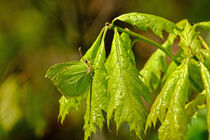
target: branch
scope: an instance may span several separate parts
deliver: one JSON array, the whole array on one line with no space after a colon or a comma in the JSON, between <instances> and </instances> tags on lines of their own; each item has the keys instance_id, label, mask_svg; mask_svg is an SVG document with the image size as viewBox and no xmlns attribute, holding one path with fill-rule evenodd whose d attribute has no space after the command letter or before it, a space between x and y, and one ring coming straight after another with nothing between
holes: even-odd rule
<instances>
[{"instance_id":1,"label":"branch","mask_svg":"<svg viewBox=\"0 0 210 140\"><path fill-rule=\"evenodd\" d=\"M167 49L161 46L161 45L150 39L136 33L132 31L121 28L112 24L109 24L109 29L111 29L118 28L116 29L120 32L124 32L127 33L132 36L135 37L136 37L136 39L144 41L154 46L155 46L155 47L160 49L164 52L178 65L181 63L167 50Z\"/></svg>"},{"instance_id":2,"label":"branch","mask_svg":"<svg viewBox=\"0 0 210 140\"><path fill-rule=\"evenodd\" d=\"M124 29L109 23L104 24L107 26L107 29L110 29L114 30L112 29L117 28L118 31L127 33L132 36L135 37L136 37L136 39L144 41L150 44L151 44L157 48L161 49L164 52L175 62L177 66L180 65L180 62L178 61L176 56L173 56L170 52L169 53L167 49L161 46L161 45L150 39L136 33L132 31ZM189 77L192 85L193 85L193 87L199 91L203 91L202 90L191 77ZM182 53L180 52L179 51L178 56Z\"/></svg>"}]
</instances>

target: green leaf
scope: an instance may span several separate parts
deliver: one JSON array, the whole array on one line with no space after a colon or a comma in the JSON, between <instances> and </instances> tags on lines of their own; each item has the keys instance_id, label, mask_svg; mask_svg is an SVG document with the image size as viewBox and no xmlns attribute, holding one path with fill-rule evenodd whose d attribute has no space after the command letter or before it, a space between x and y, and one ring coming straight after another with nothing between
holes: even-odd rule
<instances>
[{"instance_id":1,"label":"green leaf","mask_svg":"<svg viewBox=\"0 0 210 140\"><path fill-rule=\"evenodd\" d=\"M92 45L81 59L81 61L87 60L90 65L93 66L94 64L95 58L97 54L97 52L99 48L101 41L103 33L105 29L106 28L103 28L97 38Z\"/></svg>"},{"instance_id":2,"label":"green leaf","mask_svg":"<svg viewBox=\"0 0 210 140\"><path fill-rule=\"evenodd\" d=\"M146 126L145 131L145 133L149 126L150 128L152 124L152 122L155 127L158 118L162 123L163 123L165 116L167 108L168 109L170 102L172 96L178 80L179 78L181 68L182 70L183 65L180 66L176 68L176 69L170 76L165 83L160 93L156 98L152 106L149 114L147 118Z\"/></svg>"},{"instance_id":3,"label":"green leaf","mask_svg":"<svg viewBox=\"0 0 210 140\"><path fill-rule=\"evenodd\" d=\"M94 65L94 77L91 84L91 88L88 95L87 101L87 105L85 117L85 123L84 127L85 133L85 140L87 140L89 136L90 137L92 132L96 133L97 127L100 129L103 127L104 118L102 110L103 111L107 112L107 108L109 103L109 98L107 90L107 82L106 78L107 76L107 72L105 68L104 63L106 59L105 44L104 40L106 33L106 31L105 31L99 48L96 55Z\"/></svg>"},{"instance_id":4,"label":"green leaf","mask_svg":"<svg viewBox=\"0 0 210 140\"><path fill-rule=\"evenodd\" d=\"M189 84L188 75L189 77L188 70L188 58L187 60L182 62L185 62L181 64L178 68L180 68L179 71L178 81L176 83L171 99L167 114L165 119L158 131L159 131L159 139L162 140L166 140L170 139L171 140L184 139L187 129L187 123L185 111L185 105L188 100L188 92Z\"/></svg>"},{"instance_id":5,"label":"green leaf","mask_svg":"<svg viewBox=\"0 0 210 140\"><path fill-rule=\"evenodd\" d=\"M205 65L209 70L210 68L210 50L204 49L199 49L199 51L201 55L203 61Z\"/></svg>"},{"instance_id":6,"label":"green leaf","mask_svg":"<svg viewBox=\"0 0 210 140\"><path fill-rule=\"evenodd\" d=\"M176 63L174 61L173 60L169 65L166 72L163 77L161 83L161 88L167 80L175 70L177 67Z\"/></svg>"},{"instance_id":7,"label":"green leaf","mask_svg":"<svg viewBox=\"0 0 210 140\"><path fill-rule=\"evenodd\" d=\"M202 109L198 109L195 114L191 119L191 121L192 122L188 123L187 128L188 129L187 132L186 139L184 140L206 140L208 139L208 135L207 122L206 115L207 117L207 108L200 108Z\"/></svg>"},{"instance_id":8,"label":"green leaf","mask_svg":"<svg viewBox=\"0 0 210 140\"><path fill-rule=\"evenodd\" d=\"M124 44L118 33L116 28L115 27L115 32L113 40L112 45L111 51L106 63L106 65L108 72L109 76L108 83L108 88L110 95L110 103L108 108L107 117L108 126L113 114L114 114L114 119L116 123L117 129L118 130L121 125L125 122L128 122L131 131L134 130L136 134L140 139L141 137L140 133L143 129L143 126L145 122L146 118L146 110L140 98L141 94L148 100L151 100L151 97L149 91L145 86L140 80L138 77L138 71L135 66L135 65L129 55L124 46Z\"/></svg>"},{"instance_id":9,"label":"green leaf","mask_svg":"<svg viewBox=\"0 0 210 140\"><path fill-rule=\"evenodd\" d=\"M203 82L206 92L206 101L208 109L207 116L207 120L208 130L210 133L210 109L209 111L210 107L210 73L209 71L202 62L200 62L201 66L201 74ZM210 139L210 134L209 137Z\"/></svg>"},{"instance_id":10,"label":"green leaf","mask_svg":"<svg viewBox=\"0 0 210 140\"><path fill-rule=\"evenodd\" d=\"M210 30L210 21L203 21L205 22L201 22L194 25L196 27L200 28L204 30Z\"/></svg>"},{"instance_id":11,"label":"green leaf","mask_svg":"<svg viewBox=\"0 0 210 140\"><path fill-rule=\"evenodd\" d=\"M168 78L177 67L177 64L176 63L172 61L169 65L166 72L163 77L162 80L161 84L163 85ZM167 48L168 51L171 52L171 48L173 44L174 40L175 39L177 35L171 34L169 34L169 36L166 42L163 44L165 48ZM179 21L176 25L183 30L187 21L186 19ZM181 51L179 51L176 56L177 60L180 56L179 55L181 54L178 54L183 52Z\"/></svg>"},{"instance_id":12,"label":"green leaf","mask_svg":"<svg viewBox=\"0 0 210 140\"><path fill-rule=\"evenodd\" d=\"M76 61L74 62L70 62L59 64L57 64L51 67L50 68L47 72L46 76L45 77L49 78L54 84L60 92L62 94L66 96L72 96L81 95L89 86L91 78L90 71L90 67L85 63L80 61Z\"/></svg>"},{"instance_id":13,"label":"green leaf","mask_svg":"<svg viewBox=\"0 0 210 140\"><path fill-rule=\"evenodd\" d=\"M121 38L124 44L124 46L129 55L135 64L135 57L133 52L132 49L133 45L132 47L132 42L129 36L129 34L123 32L121 35Z\"/></svg>"},{"instance_id":14,"label":"green leaf","mask_svg":"<svg viewBox=\"0 0 210 140\"><path fill-rule=\"evenodd\" d=\"M204 103L205 105L206 95L205 89L204 91L196 96L196 98L191 101L187 104L185 105L186 115L188 119L188 123L191 118L196 112L199 106L203 105Z\"/></svg>"},{"instance_id":15,"label":"green leaf","mask_svg":"<svg viewBox=\"0 0 210 140\"><path fill-rule=\"evenodd\" d=\"M59 114L58 118L61 119L61 120L62 125L64 121L66 116L69 114L71 108L72 109L78 110L78 109L81 105L81 101L88 95L84 94L82 96L70 97L66 97L63 95L60 99L59 101L60 105Z\"/></svg>"},{"instance_id":16,"label":"green leaf","mask_svg":"<svg viewBox=\"0 0 210 140\"><path fill-rule=\"evenodd\" d=\"M175 33L174 30L176 29L180 30L174 23L164 18L157 16L149 14L139 13L134 12L132 13L124 14L114 19L112 23L113 23L117 20L120 20L128 23L138 27L140 29L146 31L148 31L148 26L155 34L163 39L162 31L164 30L170 33Z\"/></svg>"},{"instance_id":17,"label":"green leaf","mask_svg":"<svg viewBox=\"0 0 210 140\"><path fill-rule=\"evenodd\" d=\"M60 105L60 109L58 118L62 119L61 120L62 124L66 116L69 112L71 108L78 110L78 109L81 104L81 102L84 98L85 100L87 96L88 95L84 94L81 96L72 96L72 94L74 94L79 95L86 91L88 87L91 82L91 75L90 69L91 71L90 65L94 65L92 63L94 62L97 52L99 48L103 32L104 32L104 27L91 47L86 53L83 57L80 62L69 62L62 64L58 64L50 68L45 76L52 80L62 94L67 96L62 96L60 100L59 99ZM87 60L87 63L84 63L85 60ZM70 97L67 95L71 95L71 97Z\"/></svg>"},{"instance_id":18,"label":"green leaf","mask_svg":"<svg viewBox=\"0 0 210 140\"><path fill-rule=\"evenodd\" d=\"M202 80L201 76L200 65L196 60L192 59L190 59L189 64L189 72L190 78L194 81L196 81L196 85L201 89L203 89Z\"/></svg>"},{"instance_id":19,"label":"green leaf","mask_svg":"<svg viewBox=\"0 0 210 140\"><path fill-rule=\"evenodd\" d=\"M186 19L184 25L183 23L184 28L183 32L180 33L180 40L179 47L180 45L183 51L183 57L196 56L199 60L203 62L203 57L201 53L199 52L200 48L201 50L202 44L201 40L198 39L200 33L195 31L195 26L191 26L189 22ZM193 80L190 74L190 80L192 85L198 92L202 92L202 89L197 82Z\"/></svg>"},{"instance_id":20,"label":"green leaf","mask_svg":"<svg viewBox=\"0 0 210 140\"><path fill-rule=\"evenodd\" d=\"M195 26L191 26L189 22L186 19L184 29L180 34L180 40L179 47L180 45L184 53L185 58L186 57L194 55L200 59L201 59L200 52L199 54L198 50L201 49L202 44L201 40L198 39L199 35L199 34L200 33L195 31Z\"/></svg>"},{"instance_id":21,"label":"green leaf","mask_svg":"<svg viewBox=\"0 0 210 140\"><path fill-rule=\"evenodd\" d=\"M161 80L161 74L162 72L166 72L166 54L161 50L159 49L155 51L146 63L143 68L140 72L140 74L143 76L139 76L140 78L144 83L151 91L154 91L158 86ZM176 37L176 35L170 34L167 40L167 41L164 42L162 46L168 49L170 49L173 44L173 42Z\"/></svg>"},{"instance_id":22,"label":"green leaf","mask_svg":"<svg viewBox=\"0 0 210 140\"><path fill-rule=\"evenodd\" d=\"M154 53L152 55L141 70L140 72L141 76L139 76L139 77L148 88L149 86L150 91L154 91L158 86L160 82L161 77L161 73L166 71L166 59L165 61L166 54L162 51L159 49Z\"/></svg>"}]
</instances>

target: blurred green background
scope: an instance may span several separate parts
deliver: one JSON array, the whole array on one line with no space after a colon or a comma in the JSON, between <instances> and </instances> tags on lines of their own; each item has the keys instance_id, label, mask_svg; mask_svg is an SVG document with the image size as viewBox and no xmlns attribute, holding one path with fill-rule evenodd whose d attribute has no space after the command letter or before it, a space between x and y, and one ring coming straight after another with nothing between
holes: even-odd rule
<instances>
[{"instance_id":1,"label":"blurred green background","mask_svg":"<svg viewBox=\"0 0 210 140\"><path fill-rule=\"evenodd\" d=\"M115 17L121 14L131 12L143 12L165 17L172 21L177 22L182 19L186 18L192 23L210 20L210 0L0 0L0 140L82 140L83 138L83 126L84 122L83 118L85 106L78 112L72 110L62 126L57 119L59 107L58 101L61 95L56 89L50 81L44 78L45 73L50 66L57 63L81 59L77 48L82 47L83 54L91 45L106 22L110 22ZM206 126L205 110L201 110L196 119L189 126L188 139L193 140L206 139L208 134ZM130 134L128 124L123 125L117 135L114 125L109 130L105 127L102 133L98 133L91 138L95 140L136 139L135 134ZM139 42L134 47L137 63L137 67L141 68L155 48L143 42ZM160 43L164 41L150 33L140 32L143 34ZM145 139L157 139L157 135L152 128ZM113 33L109 31L107 39L107 50L109 50ZM206 40L210 45L210 32L202 32Z\"/></svg>"}]
</instances>

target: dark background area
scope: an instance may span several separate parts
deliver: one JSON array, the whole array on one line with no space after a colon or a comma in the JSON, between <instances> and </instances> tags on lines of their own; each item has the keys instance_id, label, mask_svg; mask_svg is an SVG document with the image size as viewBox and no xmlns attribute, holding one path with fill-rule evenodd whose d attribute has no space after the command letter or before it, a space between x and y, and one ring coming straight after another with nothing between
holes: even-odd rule
<instances>
[{"instance_id":1,"label":"dark background area","mask_svg":"<svg viewBox=\"0 0 210 140\"><path fill-rule=\"evenodd\" d=\"M58 120L59 102L60 94L49 80L45 79L44 76L48 68L53 64L81 59L77 48L82 47L83 54L91 45L106 22L111 22L113 18L124 13L133 12L142 12L156 15L164 17L174 22L177 22L183 19L188 19L192 24L198 22L210 20L210 0L0 0L0 140L83 140L83 126L84 122L83 117L85 109L85 105L78 111L71 110L70 114L65 120L62 126ZM123 140L132 139L136 139L135 135L129 132L129 128L127 124L123 125L117 135L114 124L113 123L109 131L105 125L103 132L98 133L91 138L97 140L112 140L119 139ZM133 49L135 53L138 68L142 68L144 63L155 49L150 45L143 42L137 42ZM188 138L202 139L208 135L205 118L205 111L201 110L200 116L200 122L195 122L195 126L191 127ZM138 32L160 43L164 41L149 32ZM144 139L157 139L157 133L152 128ZM106 38L107 53L109 50L113 34L110 30ZM209 45L210 43L210 32L201 32ZM168 33L164 33L165 39Z\"/></svg>"}]
</instances>

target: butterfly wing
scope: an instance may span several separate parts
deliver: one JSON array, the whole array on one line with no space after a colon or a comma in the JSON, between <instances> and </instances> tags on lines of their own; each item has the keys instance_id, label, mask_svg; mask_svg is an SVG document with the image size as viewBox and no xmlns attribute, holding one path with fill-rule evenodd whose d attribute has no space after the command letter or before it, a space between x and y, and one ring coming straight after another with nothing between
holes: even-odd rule
<instances>
[{"instance_id":1,"label":"butterfly wing","mask_svg":"<svg viewBox=\"0 0 210 140\"><path fill-rule=\"evenodd\" d=\"M46 77L50 79L55 85L60 92L62 94L66 96L74 96L82 94L88 87L89 86L91 77L90 72L88 72L88 65L85 63L80 61L77 61L73 62L66 62L68 63L57 64L51 67L47 72Z\"/></svg>"}]
</instances>

